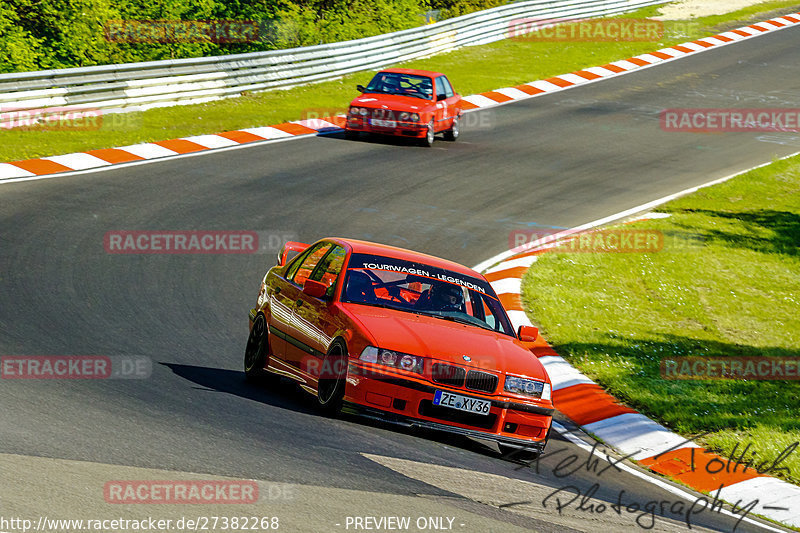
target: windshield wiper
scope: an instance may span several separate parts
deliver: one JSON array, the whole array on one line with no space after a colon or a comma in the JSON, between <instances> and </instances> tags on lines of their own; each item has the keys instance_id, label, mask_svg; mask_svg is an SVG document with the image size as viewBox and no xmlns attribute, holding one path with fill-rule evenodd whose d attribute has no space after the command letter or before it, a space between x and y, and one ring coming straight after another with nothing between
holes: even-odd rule
<instances>
[{"instance_id":1,"label":"windshield wiper","mask_svg":"<svg viewBox=\"0 0 800 533\"><path fill-rule=\"evenodd\" d=\"M352 303L369 306L374 307L383 308L402 311L408 311L408 309L403 307L396 306L380 303L375 302L375 303L360 301L350 301L347 303Z\"/></svg>"},{"instance_id":2,"label":"windshield wiper","mask_svg":"<svg viewBox=\"0 0 800 533\"><path fill-rule=\"evenodd\" d=\"M470 317L467 315L462 316L458 315L446 315L436 314L422 313L434 317L461 323L467 325L471 325L492 331L496 331L492 327L480 320L476 318Z\"/></svg>"}]
</instances>

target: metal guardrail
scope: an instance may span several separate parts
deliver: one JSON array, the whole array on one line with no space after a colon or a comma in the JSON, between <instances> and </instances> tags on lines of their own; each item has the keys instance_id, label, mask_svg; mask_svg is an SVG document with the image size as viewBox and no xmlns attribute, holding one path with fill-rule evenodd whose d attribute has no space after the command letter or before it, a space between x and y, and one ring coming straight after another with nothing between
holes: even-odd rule
<instances>
[{"instance_id":1,"label":"metal guardrail","mask_svg":"<svg viewBox=\"0 0 800 533\"><path fill-rule=\"evenodd\" d=\"M246 91L262 91L334 79L354 72L377 69L393 64L453 50L460 47L484 44L511 37L514 21L525 18L571 20L606 16L663 3L668 0L530 0L509 4L420 27L362 39L305 47L244 54L97 66L18 73L0 74L0 110L26 111L27 117L34 118L56 108L61 112L88 108L106 113L137 111L157 107L197 103L239 95Z\"/></svg>"}]
</instances>

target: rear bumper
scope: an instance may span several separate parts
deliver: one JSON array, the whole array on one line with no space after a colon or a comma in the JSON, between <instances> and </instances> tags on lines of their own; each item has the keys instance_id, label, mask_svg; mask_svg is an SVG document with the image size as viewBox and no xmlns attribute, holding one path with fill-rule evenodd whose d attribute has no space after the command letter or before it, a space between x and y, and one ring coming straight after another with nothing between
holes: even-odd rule
<instances>
[{"instance_id":1,"label":"rear bumper","mask_svg":"<svg viewBox=\"0 0 800 533\"><path fill-rule=\"evenodd\" d=\"M406 379L396 374L383 373L373 367L365 368L351 360L348 369L344 411L374 419L410 427L419 427L493 441L512 447L541 452L544 448L552 421L553 409L529 403L521 403L498 396L429 383L424 380ZM491 401L490 414L480 415L434 405L433 399L437 390L446 390L460 395Z\"/></svg>"}]
</instances>

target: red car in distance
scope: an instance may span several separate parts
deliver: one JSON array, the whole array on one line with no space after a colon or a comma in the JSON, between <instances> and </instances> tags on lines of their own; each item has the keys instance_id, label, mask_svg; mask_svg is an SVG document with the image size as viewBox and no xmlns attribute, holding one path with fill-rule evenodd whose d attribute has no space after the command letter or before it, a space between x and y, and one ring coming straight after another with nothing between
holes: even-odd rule
<instances>
[{"instance_id":1,"label":"red car in distance","mask_svg":"<svg viewBox=\"0 0 800 533\"><path fill-rule=\"evenodd\" d=\"M363 94L351 102L346 120L345 133L347 138L356 138L362 132L417 138L426 146L432 146L436 133L444 132L445 139L455 141L459 135L459 121L462 113L461 96L457 94L444 74L422 70L402 69L387 69L376 74L366 87L358 85L357 89Z\"/></svg>"},{"instance_id":2,"label":"red car in distance","mask_svg":"<svg viewBox=\"0 0 800 533\"><path fill-rule=\"evenodd\" d=\"M543 365L520 341L534 341L539 331L533 327L520 327L516 333L492 286L479 273L456 263L404 249L349 239L327 238L312 244L286 242L277 264L264 275L256 307L249 312L250 331L244 358L245 376L252 380L269 373L287 376L316 397L322 410L334 413L343 411L399 424L429 428L495 441L503 452L519 457L535 457L545 448L552 420L551 382ZM287 262L289 252L299 253Z\"/></svg>"}]
</instances>

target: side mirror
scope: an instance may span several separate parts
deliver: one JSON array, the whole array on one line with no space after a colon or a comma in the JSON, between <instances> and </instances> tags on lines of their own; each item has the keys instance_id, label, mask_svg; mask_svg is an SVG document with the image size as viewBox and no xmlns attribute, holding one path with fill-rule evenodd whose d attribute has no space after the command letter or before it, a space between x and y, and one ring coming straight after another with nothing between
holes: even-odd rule
<instances>
[{"instance_id":1,"label":"side mirror","mask_svg":"<svg viewBox=\"0 0 800 533\"><path fill-rule=\"evenodd\" d=\"M444 100L448 97L444 94L438 94L436 99L438 100L436 101Z\"/></svg>"},{"instance_id":2,"label":"side mirror","mask_svg":"<svg viewBox=\"0 0 800 533\"><path fill-rule=\"evenodd\" d=\"M317 281L311 280L306 280L303 286L303 293L310 296L317 298L324 298L326 294L328 287L325 283Z\"/></svg>"},{"instance_id":3,"label":"side mirror","mask_svg":"<svg viewBox=\"0 0 800 533\"><path fill-rule=\"evenodd\" d=\"M538 328L533 326L519 326L517 336L520 341L527 342L534 342L538 336Z\"/></svg>"},{"instance_id":4,"label":"side mirror","mask_svg":"<svg viewBox=\"0 0 800 533\"><path fill-rule=\"evenodd\" d=\"M366 90L364 86L360 84L359 83L356 87L357 90L362 93Z\"/></svg>"}]
</instances>

